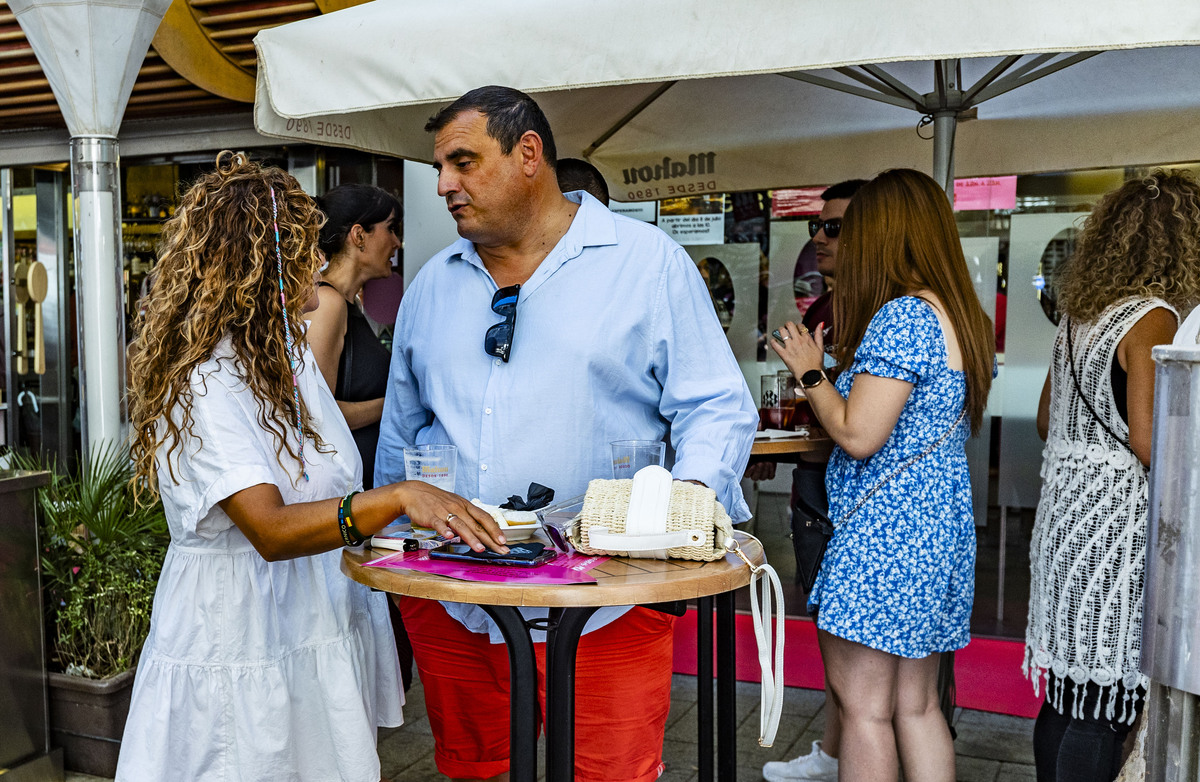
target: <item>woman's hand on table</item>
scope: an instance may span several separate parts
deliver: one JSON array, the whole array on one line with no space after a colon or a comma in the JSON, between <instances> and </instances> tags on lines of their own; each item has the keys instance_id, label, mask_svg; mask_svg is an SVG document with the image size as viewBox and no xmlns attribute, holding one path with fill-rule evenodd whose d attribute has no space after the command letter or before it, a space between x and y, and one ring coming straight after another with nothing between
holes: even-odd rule
<instances>
[{"instance_id":1,"label":"woman's hand on table","mask_svg":"<svg viewBox=\"0 0 1200 782\"><path fill-rule=\"evenodd\" d=\"M798 378L810 370L820 370L824 367L823 324L819 325L815 332L810 332L805 326L789 321L773 333L769 343L773 351L782 359L794 376Z\"/></svg>"},{"instance_id":2,"label":"woman's hand on table","mask_svg":"<svg viewBox=\"0 0 1200 782\"><path fill-rule=\"evenodd\" d=\"M458 537L476 551L482 551L486 548L504 554L509 552L504 535L490 514L459 496L445 491L422 481L405 481L393 485L399 496L399 502L404 512L415 525L432 529L444 537Z\"/></svg>"}]
</instances>

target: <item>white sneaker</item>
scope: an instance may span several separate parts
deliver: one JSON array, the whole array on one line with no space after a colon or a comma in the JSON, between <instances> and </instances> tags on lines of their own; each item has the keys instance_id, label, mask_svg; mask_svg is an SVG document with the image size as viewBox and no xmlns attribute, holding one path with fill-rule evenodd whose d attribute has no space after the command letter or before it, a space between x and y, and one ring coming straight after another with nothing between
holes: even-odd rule
<instances>
[{"instance_id":1,"label":"white sneaker","mask_svg":"<svg viewBox=\"0 0 1200 782\"><path fill-rule=\"evenodd\" d=\"M811 753L785 762L773 761L766 763L762 770L762 777L769 782L838 782L838 760L823 752L821 741L813 741Z\"/></svg>"}]
</instances>

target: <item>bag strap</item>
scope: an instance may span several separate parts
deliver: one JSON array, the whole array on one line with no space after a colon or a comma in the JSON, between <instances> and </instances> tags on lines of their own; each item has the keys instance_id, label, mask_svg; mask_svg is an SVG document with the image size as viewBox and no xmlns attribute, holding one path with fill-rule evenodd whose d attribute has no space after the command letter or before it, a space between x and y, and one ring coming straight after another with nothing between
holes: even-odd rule
<instances>
[{"instance_id":1,"label":"bag strap","mask_svg":"<svg viewBox=\"0 0 1200 782\"><path fill-rule=\"evenodd\" d=\"M889 481L914 464L940 447L957 428L966 417L966 408L964 402L964 407L952 425L944 431L940 437L929 445L919 454L905 461L882 478L865 494L859 500L851 510L845 514L836 526L843 524L858 512L873 495Z\"/></svg>"},{"instance_id":2,"label":"bag strap","mask_svg":"<svg viewBox=\"0 0 1200 782\"><path fill-rule=\"evenodd\" d=\"M784 652L785 620L784 601L781 583L776 571L767 562L757 566L747 557L734 537L730 536L723 541L726 551L739 557L751 570L750 592L752 621L755 634L760 670L760 727L759 746L769 747L773 745L781 718L784 695ZM762 542L747 533L740 533L757 542L762 546Z\"/></svg>"},{"instance_id":3,"label":"bag strap","mask_svg":"<svg viewBox=\"0 0 1200 782\"><path fill-rule=\"evenodd\" d=\"M1067 343L1069 363L1072 379L1076 392L1093 419L1115 440L1123 445L1125 449L1135 456L1140 464L1140 459L1126 440L1118 436L1098 414L1083 391L1076 369L1074 357L1073 338L1071 325L1068 320L1065 325L1067 336Z\"/></svg>"}]
</instances>

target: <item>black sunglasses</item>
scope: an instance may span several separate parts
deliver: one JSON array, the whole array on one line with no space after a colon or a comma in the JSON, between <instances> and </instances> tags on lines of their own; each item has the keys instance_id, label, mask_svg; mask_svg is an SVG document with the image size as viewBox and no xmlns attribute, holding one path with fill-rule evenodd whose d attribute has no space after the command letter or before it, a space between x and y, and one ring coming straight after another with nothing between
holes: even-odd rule
<instances>
[{"instance_id":1,"label":"black sunglasses","mask_svg":"<svg viewBox=\"0 0 1200 782\"><path fill-rule=\"evenodd\" d=\"M517 302L519 295L520 285L514 285L497 290L492 299L491 308L496 314L504 317L504 321L493 325L486 330L484 347L487 354L501 359L505 362L509 361L515 329Z\"/></svg>"},{"instance_id":2,"label":"black sunglasses","mask_svg":"<svg viewBox=\"0 0 1200 782\"><path fill-rule=\"evenodd\" d=\"M828 239L835 239L839 236L842 223L841 217L823 221L817 217L809 220L808 224L810 237L815 237L819 231L823 228Z\"/></svg>"}]
</instances>

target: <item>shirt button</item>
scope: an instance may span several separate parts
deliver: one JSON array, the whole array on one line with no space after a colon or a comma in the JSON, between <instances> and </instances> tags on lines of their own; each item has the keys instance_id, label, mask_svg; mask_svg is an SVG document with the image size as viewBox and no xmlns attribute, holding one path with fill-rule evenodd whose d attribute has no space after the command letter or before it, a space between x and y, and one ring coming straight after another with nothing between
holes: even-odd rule
<instances>
[{"instance_id":1,"label":"shirt button","mask_svg":"<svg viewBox=\"0 0 1200 782\"><path fill-rule=\"evenodd\" d=\"M487 471L488 467L486 463L481 463L480 466L481 471Z\"/></svg>"},{"instance_id":2,"label":"shirt button","mask_svg":"<svg viewBox=\"0 0 1200 782\"><path fill-rule=\"evenodd\" d=\"M496 359L494 362L495 366L501 366L502 362L500 359Z\"/></svg>"},{"instance_id":3,"label":"shirt button","mask_svg":"<svg viewBox=\"0 0 1200 782\"><path fill-rule=\"evenodd\" d=\"M492 410L490 407L486 408L485 407L484 413L488 415L492 415Z\"/></svg>"}]
</instances>

